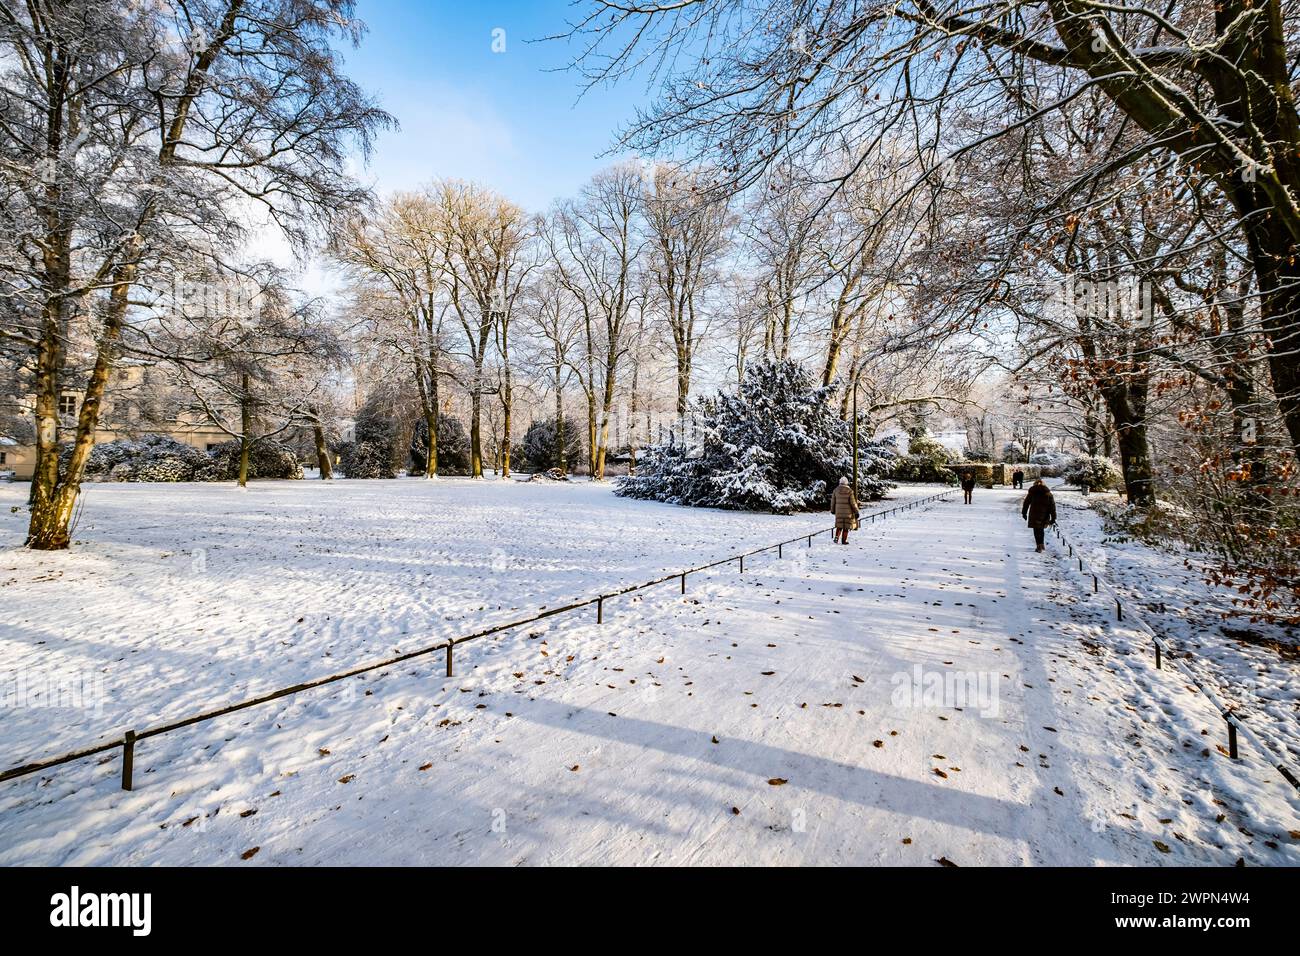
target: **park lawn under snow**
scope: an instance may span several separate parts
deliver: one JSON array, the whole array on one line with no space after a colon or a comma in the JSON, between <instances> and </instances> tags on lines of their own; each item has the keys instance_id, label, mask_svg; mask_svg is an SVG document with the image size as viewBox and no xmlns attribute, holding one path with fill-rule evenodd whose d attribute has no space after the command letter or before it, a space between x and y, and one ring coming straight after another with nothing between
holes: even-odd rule
<instances>
[{"instance_id":1,"label":"park lawn under snow","mask_svg":"<svg viewBox=\"0 0 1300 956\"><path fill-rule=\"evenodd\" d=\"M979 491L972 507L951 500L867 525L848 548L817 542L691 578L685 597L671 584L609 603L602 625L588 609L459 648L455 678L444 677L442 656L420 659L141 743L132 794L117 789L117 754L0 785L0 863L149 863L910 863L1300 863L1300 822L1291 788L1253 752L1234 763L1219 751L1223 722L1173 674L1158 671L1056 554L1035 555L1012 493ZM615 498L607 486L445 481L255 483L246 495L225 486L92 486L73 553L50 555L11 549L0 554L0 673L92 670L105 676L103 712L29 707L4 712L6 766L317 676L827 525L825 515L778 517L689 509ZM17 545L23 517L4 508L3 536ZM19 504L25 487L0 488L0 504Z\"/></svg>"}]
</instances>

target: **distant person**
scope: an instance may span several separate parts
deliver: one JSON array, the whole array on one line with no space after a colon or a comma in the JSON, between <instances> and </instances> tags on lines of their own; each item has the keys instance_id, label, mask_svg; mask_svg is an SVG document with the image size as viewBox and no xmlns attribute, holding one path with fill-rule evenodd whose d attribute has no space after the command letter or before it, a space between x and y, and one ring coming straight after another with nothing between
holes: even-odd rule
<instances>
[{"instance_id":1,"label":"distant person","mask_svg":"<svg viewBox=\"0 0 1300 956\"><path fill-rule=\"evenodd\" d=\"M1037 552L1043 552L1045 548L1045 528L1056 523L1057 518L1054 497L1041 479L1037 479L1026 494L1022 506L1022 518L1026 519L1029 526L1033 531Z\"/></svg>"},{"instance_id":2,"label":"distant person","mask_svg":"<svg viewBox=\"0 0 1300 956\"><path fill-rule=\"evenodd\" d=\"M1013 474L1013 489L1019 489L1023 488L1024 474L1022 470L1016 470Z\"/></svg>"},{"instance_id":3,"label":"distant person","mask_svg":"<svg viewBox=\"0 0 1300 956\"><path fill-rule=\"evenodd\" d=\"M960 485L964 495L964 504L971 504L973 491L975 487L975 479L973 473L968 472L962 476Z\"/></svg>"},{"instance_id":4,"label":"distant person","mask_svg":"<svg viewBox=\"0 0 1300 956\"><path fill-rule=\"evenodd\" d=\"M841 477L831 497L831 511L835 517L833 539L836 543L847 544L849 531L856 529L860 512L857 499L846 477Z\"/></svg>"}]
</instances>

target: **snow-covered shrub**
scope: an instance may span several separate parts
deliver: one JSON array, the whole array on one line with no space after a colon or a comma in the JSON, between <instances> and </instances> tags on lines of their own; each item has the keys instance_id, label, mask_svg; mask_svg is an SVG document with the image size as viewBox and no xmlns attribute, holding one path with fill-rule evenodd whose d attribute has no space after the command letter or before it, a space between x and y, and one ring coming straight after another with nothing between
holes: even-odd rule
<instances>
[{"instance_id":1,"label":"snow-covered shrub","mask_svg":"<svg viewBox=\"0 0 1300 956\"><path fill-rule=\"evenodd\" d=\"M1025 461L1026 455L1024 447L1017 441L1012 440L1003 444L1000 456L1000 460L1005 463L1015 463Z\"/></svg>"},{"instance_id":2,"label":"snow-covered shrub","mask_svg":"<svg viewBox=\"0 0 1300 956\"><path fill-rule=\"evenodd\" d=\"M438 416L437 467L438 474L449 475L468 474L470 470L470 443L468 433L459 419L445 413ZM428 426L422 417L413 428L410 450L410 475L424 475L427 469ZM371 477L389 477L380 475Z\"/></svg>"},{"instance_id":3,"label":"snow-covered shrub","mask_svg":"<svg viewBox=\"0 0 1300 956\"><path fill-rule=\"evenodd\" d=\"M1039 467L1041 476L1046 477L1061 477L1075 462L1077 457L1063 452L1037 452L1029 458L1028 463Z\"/></svg>"},{"instance_id":4,"label":"snow-covered shrub","mask_svg":"<svg viewBox=\"0 0 1300 956\"><path fill-rule=\"evenodd\" d=\"M909 449L907 454L899 456L893 464L890 477L897 481L906 481L956 484L957 476L948 466L952 461L953 457L949 449L925 433L919 431L909 435Z\"/></svg>"},{"instance_id":5,"label":"snow-covered shrub","mask_svg":"<svg viewBox=\"0 0 1300 956\"><path fill-rule=\"evenodd\" d=\"M993 457L988 451L966 448L962 456L964 460L979 463L992 463Z\"/></svg>"},{"instance_id":6,"label":"snow-covered shrub","mask_svg":"<svg viewBox=\"0 0 1300 956\"><path fill-rule=\"evenodd\" d=\"M253 443L250 449L247 479L288 479L295 480L303 478L303 469L295 453L288 447L272 440L264 439ZM209 453L215 465L211 472L205 476L205 480L237 480L239 476L241 451L239 440L234 440L215 446Z\"/></svg>"},{"instance_id":7,"label":"snow-covered shrub","mask_svg":"<svg viewBox=\"0 0 1300 956\"><path fill-rule=\"evenodd\" d=\"M1077 487L1087 486L1091 490L1105 490L1115 486L1119 483L1121 476L1120 470L1110 459L1103 456L1083 456L1074 460L1065 471L1064 476L1068 484Z\"/></svg>"},{"instance_id":8,"label":"snow-covered shrub","mask_svg":"<svg viewBox=\"0 0 1300 956\"><path fill-rule=\"evenodd\" d=\"M556 420L553 415L550 419L533 421L514 452L521 468L542 471L558 466ZM582 457L582 436L586 426L567 416L564 423L565 431L565 456L567 467L572 468Z\"/></svg>"},{"instance_id":9,"label":"snow-covered shrub","mask_svg":"<svg viewBox=\"0 0 1300 956\"><path fill-rule=\"evenodd\" d=\"M837 417L833 400L840 383L823 387L796 361L755 363L747 369L743 383L734 395L722 393L695 404L695 412L704 434L698 448L679 441L646 448L638 463L637 474L619 479L616 494L688 505L783 513L827 507L831 485L852 473L852 424ZM859 444L859 490L863 499L880 498L892 485L885 479L896 457L892 443L862 437Z\"/></svg>"},{"instance_id":10,"label":"snow-covered shrub","mask_svg":"<svg viewBox=\"0 0 1300 956\"><path fill-rule=\"evenodd\" d=\"M121 439L97 445L91 449L85 471L87 481L121 481L170 482L195 480L197 472L206 464L208 459L204 452L166 436L150 434L136 439ZM64 444L60 450L60 469L66 468L72 451L72 444Z\"/></svg>"},{"instance_id":11,"label":"snow-covered shrub","mask_svg":"<svg viewBox=\"0 0 1300 956\"><path fill-rule=\"evenodd\" d=\"M346 478L370 479L391 479L396 477L391 460L391 448L386 445L362 441L342 444L339 449L339 469Z\"/></svg>"}]
</instances>

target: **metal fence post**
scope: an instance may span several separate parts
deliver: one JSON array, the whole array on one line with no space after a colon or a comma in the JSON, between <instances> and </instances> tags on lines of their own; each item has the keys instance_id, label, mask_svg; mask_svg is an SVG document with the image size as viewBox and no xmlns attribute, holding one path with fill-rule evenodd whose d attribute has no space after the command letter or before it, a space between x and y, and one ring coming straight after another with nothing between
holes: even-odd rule
<instances>
[{"instance_id":1,"label":"metal fence post","mask_svg":"<svg viewBox=\"0 0 1300 956\"><path fill-rule=\"evenodd\" d=\"M449 677L453 676L453 642L448 641L446 652L446 676Z\"/></svg>"},{"instance_id":2,"label":"metal fence post","mask_svg":"<svg viewBox=\"0 0 1300 956\"><path fill-rule=\"evenodd\" d=\"M127 730L124 735L123 742L123 756L121 786L124 791L131 791L133 787L133 763L136 734L134 730Z\"/></svg>"},{"instance_id":3,"label":"metal fence post","mask_svg":"<svg viewBox=\"0 0 1300 956\"><path fill-rule=\"evenodd\" d=\"M1122 605L1118 598L1116 601L1117 620L1123 620Z\"/></svg>"},{"instance_id":4,"label":"metal fence post","mask_svg":"<svg viewBox=\"0 0 1300 956\"><path fill-rule=\"evenodd\" d=\"M599 595L597 602L597 623L603 623L603 607L604 597Z\"/></svg>"},{"instance_id":5,"label":"metal fence post","mask_svg":"<svg viewBox=\"0 0 1300 956\"><path fill-rule=\"evenodd\" d=\"M743 553L739 558L739 567L740 573L744 573L744 557Z\"/></svg>"},{"instance_id":6,"label":"metal fence post","mask_svg":"<svg viewBox=\"0 0 1300 956\"><path fill-rule=\"evenodd\" d=\"M1233 720L1227 719L1229 735L1229 755L1231 759L1238 759L1237 729Z\"/></svg>"},{"instance_id":7,"label":"metal fence post","mask_svg":"<svg viewBox=\"0 0 1300 956\"><path fill-rule=\"evenodd\" d=\"M686 580L687 576L684 571L681 575L681 593L684 594L686 593Z\"/></svg>"},{"instance_id":8,"label":"metal fence post","mask_svg":"<svg viewBox=\"0 0 1300 956\"><path fill-rule=\"evenodd\" d=\"M1158 640L1154 642L1155 646L1155 665L1156 669L1162 669L1162 663L1161 648Z\"/></svg>"}]
</instances>

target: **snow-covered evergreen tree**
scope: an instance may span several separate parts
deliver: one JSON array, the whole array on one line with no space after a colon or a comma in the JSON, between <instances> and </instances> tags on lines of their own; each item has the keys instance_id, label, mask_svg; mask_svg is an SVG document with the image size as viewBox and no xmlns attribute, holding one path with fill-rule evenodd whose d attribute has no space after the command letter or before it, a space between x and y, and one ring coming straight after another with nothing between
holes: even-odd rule
<instances>
[{"instance_id":1,"label":"snow-covered evergreen tree","mask_svg":"<svg viewBox=\"0 0 1300 956\"><path fill-rule=\"evenodd\" d=\"M840 383L822 386L797 361L760 362L749 366L736 394L722 394L695 404L694 415L703 431L703 441L697 447L677 437L669 443L645 448L635 475L619 480L619 495L688 505L783 513L827 507L830 490L841 476L852 476L852 422L839 419L834 401ZM882 497L892 485L884 479L895 457L892 442L871 440L862 427L859 442L859 498L864 501Z\"/></svg>"}]
</instances>

